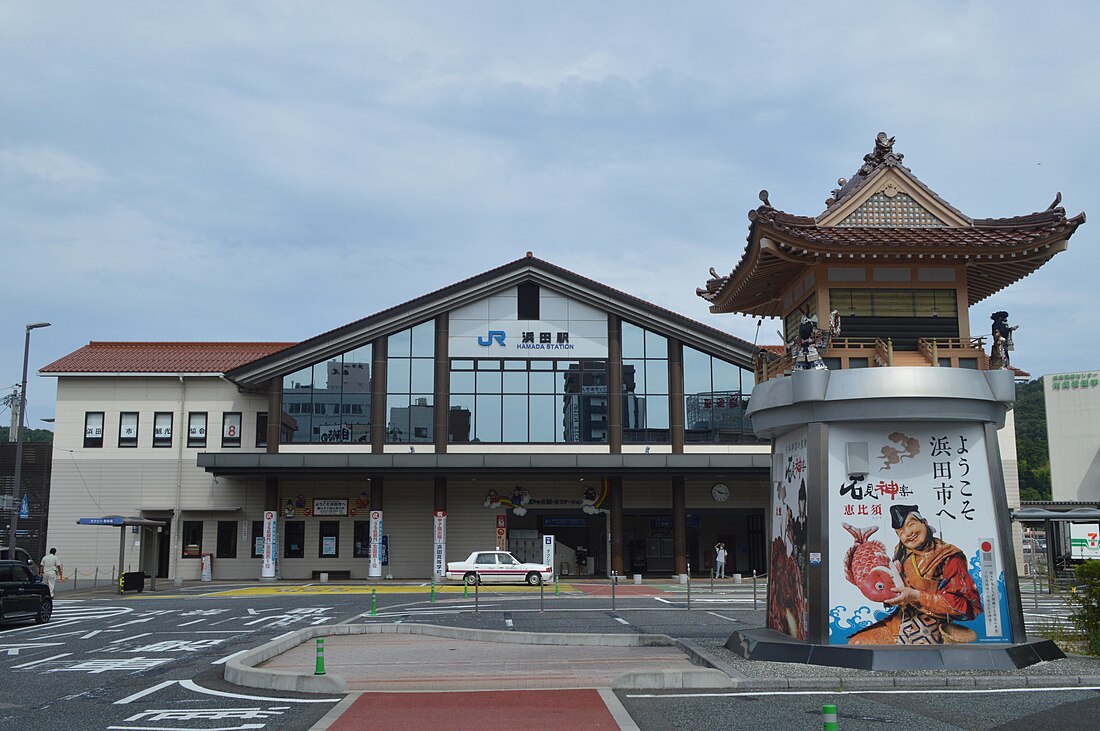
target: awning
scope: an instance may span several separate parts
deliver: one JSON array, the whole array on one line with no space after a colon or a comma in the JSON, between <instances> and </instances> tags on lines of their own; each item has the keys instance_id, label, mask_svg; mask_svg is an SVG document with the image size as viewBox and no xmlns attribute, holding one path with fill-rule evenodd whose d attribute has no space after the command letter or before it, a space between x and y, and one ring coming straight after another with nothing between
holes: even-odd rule
<instances>
[{"instance_id":1,"label":"awning","mask_svg":"<svg viewBox=\"0 0 1100 731\"><path fill-rule=\"evenodd\" d=\"M1094 508L1076 508L1064 511L1051 510L1042 508L1023 508L1012 512L1011 516L1013 520L1021 522L1042 521L1083 522L1095 522L1100 521L1100 509Z\"/></svg>"}]
</instances>

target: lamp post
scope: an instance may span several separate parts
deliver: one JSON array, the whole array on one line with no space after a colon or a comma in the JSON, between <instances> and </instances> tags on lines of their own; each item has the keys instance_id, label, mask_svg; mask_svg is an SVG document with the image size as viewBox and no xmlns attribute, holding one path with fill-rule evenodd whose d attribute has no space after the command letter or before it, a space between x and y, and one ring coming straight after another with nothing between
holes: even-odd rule
<instances>
[{"instance_id":1,"label":"lamp post","mask_svg":"<svg viewBox=\"0 0 1100 731\"><path fill-rule=\"evenodd\" d=\"M26 399L25 395L27 383L30 338L32 329L48 327L52 324L44 321L25 325L25 341L22 376L19 401L19 418L16 425L17 439L13 486L13 501L10 517L9 545L13 550L17 545L17 532L18 520L21 507L20 488L23 446L24 442L23 423L25 419Z\"/></svg>"}]
</instances>

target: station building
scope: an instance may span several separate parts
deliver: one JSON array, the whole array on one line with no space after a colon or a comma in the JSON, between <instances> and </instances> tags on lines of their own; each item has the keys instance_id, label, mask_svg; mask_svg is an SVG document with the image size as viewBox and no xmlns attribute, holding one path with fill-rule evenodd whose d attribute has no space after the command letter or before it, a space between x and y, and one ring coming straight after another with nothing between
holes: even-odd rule
<instances>
[{"instance_id":1,"label":"station building","mask_svg":"<svg viewBox=\"0 0 1100 731\"><path fill-rule=\"evenodd\" d=\"M265 511L276 512L278 573L281 577L424 578L440 573L443 564L501 544L523 559L541 561L543 536L556 536L555 569L564 575L620 573L668 576L708 572L717 540L729 546L728 573L764 572L769 446L756 438L744 413L754 383L752 346L742 340L527 254L518 260L299 343L161 343L93 342L39 370L58 381L49 535L70 569L107 571L118 562L118 533L75 523L88 516L120 515L165 521L160 533L136 533L125 542L125 567L168 578L196 579L203 555L211 555L214 579L253 579L260 576Z\"/></svg>"}]
</instances>

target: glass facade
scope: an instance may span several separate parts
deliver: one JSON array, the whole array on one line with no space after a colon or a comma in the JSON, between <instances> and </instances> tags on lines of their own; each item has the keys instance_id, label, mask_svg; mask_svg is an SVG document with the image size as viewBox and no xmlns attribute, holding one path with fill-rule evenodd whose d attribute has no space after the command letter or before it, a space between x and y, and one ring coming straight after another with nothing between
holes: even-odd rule
<instances>
[{"instance_id":1,"label":"glass facade","mask_svg":"<svg viewBox=\"0 0 1100 731\"><path fill-rule=\"evenodd\" d=\"M625 321L622 324L623 443L670 443L670 421L668 339Z\"/></svg>"},{"instance_id":2,"label":"glass facade","mask_svg":"<svg viewBox=\"0 0 1100 731\"><path fill-rule=\"evenodd\" d=\"M685 426L685 443L749 443L756 442L749 419L745 415L754 379L751 372L685 345L683 349Z\"/></svg>"},{"instance_id":3,"label":"glass facade","mask_svg":"<svg viewBox=\"0 0 1100 731\"><path fill-rule=\"evenodd\" d=\"M435 332L434 321L428 321L388 337L386 441L390 443L431 443L434 439L433 427L434 395L434 348Z\"/></svg>"},{"instance_id":4,"label":"glass facade","mask_svg":"<svg viewBox=\"0 0 1100 731\"><path fill-rule=\"evenodd\" d=\"M451 393L450 399L449 438L452 443L604 443L607 439L607 362L602 360L453 359L451 363L450 377Z\"/></svg>"},{"instance_id":5,"label":"glass facade","mask_svg":"<svg viewBox=\"0 0 1100 731\"><path fill-rule=\"evenodd\" d=\"M370 443L370 422L372 349L369 344L333 357L284 377L282 398L284 423L281 429L283 442L295 443Z\"/></svg>"}]
</instances>

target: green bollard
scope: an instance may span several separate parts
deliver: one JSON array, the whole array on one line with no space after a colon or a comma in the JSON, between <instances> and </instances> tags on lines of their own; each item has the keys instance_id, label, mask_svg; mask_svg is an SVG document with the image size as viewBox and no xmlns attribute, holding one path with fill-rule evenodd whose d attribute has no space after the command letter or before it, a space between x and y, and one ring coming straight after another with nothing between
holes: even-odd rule
<instances>
[{"instance_id":1,"label":"green bollard","mask_svg":"<svg viewBox=\"0 0 1100 731\"><path fill-rule=\"evenodd\" d=\"M555 596L560 596L559 583L559 579L558 575L555 574L554 578L555 584Z\"/></svg>"},{"instance_id":2,"label":"green bollard","mask_svg":"<svg viewBox=\"0 0 1100 731\"><path fill-rule=\"evenodd\" d=\"M431 581L430 603L434 603L435 599L435 591L434 574Z\"/></svg>"},{"instance_id":3,"label":"green bollard","mask_svg":"<svg viewBox=\"0 0 1100 731\"><path fill-rule=\"evenodd\" d=\"M832 704L825 704L822 709L823 719L823 731L838 731L837 712L836 706Z\"/></svg>"},{"instance_id":4,"label":"green bollard","mask_svg":"<svg viewBox=\"0 0 1100 731\"><path fill-rule=\"evenodd\" d=\"M469 581L465 579L464 580L463 598L467 600L468 596Z\"/></svg>"},{"instance_id":5,"label":"green bollard","mask_svg":"<svg viewBox=\"0 0 1100 731\"><path fill-rule=\"evenodd\" d=\"M371 616L377 616L377 610L376 589L372 588L371 605Z\"/></svg>"},{"instance_id":6,"label":"green bollard","mask_svg":"<svg viewBox=\"0 0 1100 731\"><path fill-rule=\"evenodd\" d=\"M326 675L324 656L324 638L317 638L315 675Z\"/></svg>"}]
</instances>

